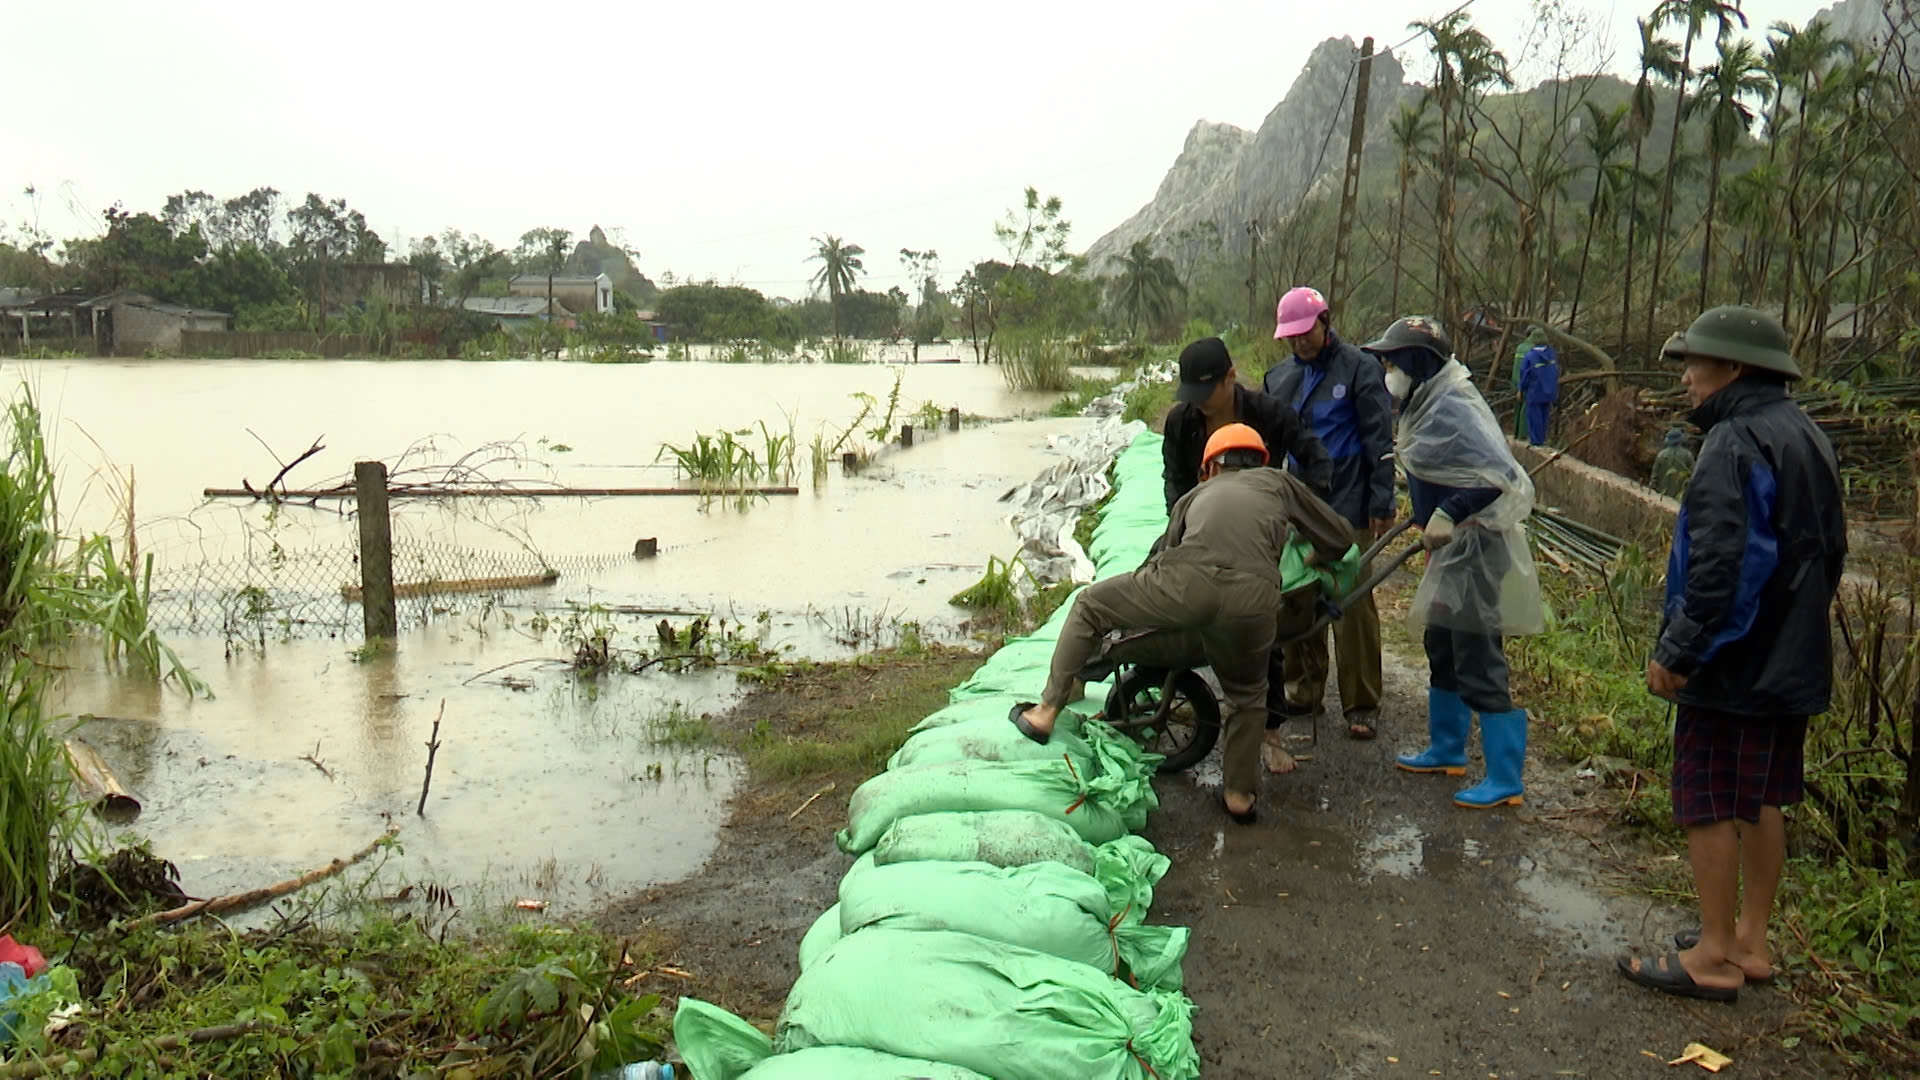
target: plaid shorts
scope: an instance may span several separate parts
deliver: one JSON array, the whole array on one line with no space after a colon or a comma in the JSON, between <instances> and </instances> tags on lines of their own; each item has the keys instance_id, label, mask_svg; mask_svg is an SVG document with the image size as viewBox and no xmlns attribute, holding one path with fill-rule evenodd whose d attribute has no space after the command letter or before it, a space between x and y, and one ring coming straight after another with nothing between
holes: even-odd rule
<instances>
[{"instance_id":1,"label":"plaid shorts","mask_svg":"<svg viewBox=\"0 0 1920 1080\"><path fill-rule=\"evenodd\" d=\"M1755 717L1681 705L1675 725L1675 760L1670 787L1675 820L1682 826L1703 825L1734 819L1757 823L1762 806L1781 807L1802 801L1804 788L1803 746L1807 722L1805 717Z\"/></svg>"}]
</instances>

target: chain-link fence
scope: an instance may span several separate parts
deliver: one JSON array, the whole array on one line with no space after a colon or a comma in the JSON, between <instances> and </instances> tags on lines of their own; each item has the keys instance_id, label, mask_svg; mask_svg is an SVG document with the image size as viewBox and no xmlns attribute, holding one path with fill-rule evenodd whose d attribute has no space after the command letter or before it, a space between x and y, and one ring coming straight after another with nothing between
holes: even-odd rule
<instances>
[{"instance_id":1,"label":"chain-link fence","mask_svg":"<svg viewBox=\"0 0 1920 1080\"><path fill-rule=\"evenodd\" d=\"M164 570L154 573L149 610L150 625L164 633L219 636L247 642L268 637L359 635L362 625L359 555L355 546L293 551L276 546L257 555ZM399 625L424 625L438 617L496 604L502 596L554 580L560 574L589 573L626 560L629 556L545 556L529 550L487 551L441 543L395 540L392 561Z\"/></svg>"}]
</instances>

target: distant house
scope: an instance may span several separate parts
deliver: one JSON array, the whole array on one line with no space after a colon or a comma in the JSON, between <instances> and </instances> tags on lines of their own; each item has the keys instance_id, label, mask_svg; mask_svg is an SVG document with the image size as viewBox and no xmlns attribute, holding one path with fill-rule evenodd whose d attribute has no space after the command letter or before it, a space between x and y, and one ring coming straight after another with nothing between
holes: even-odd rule
<instances>
[{"instance_id":1,"label":"distant house","mask_svg":"<svg viewBox=\"0 0 1920 1080\"><path fill-rule=\"evenodd\" d=\"M557 275L551 279L552 296L556 304L563 304L574 312L610 313L614 310L612 297L613 289L612 280L605 272L593 277ZM509 280L509 292L514 297L538 297L544 303L549 294L549 278L543 274L521 274Z\"/></svg>"},{"instance_id":2,"label":"distant house","mask_svg":"<svg viewBox=\"0 0 1920 1080\"><path fill-rule=\"evenodd\" d=\"M427 288L419 269L405 263L350 262L338 264L328 271L328 302L333 309L361 305L378 298L393 307L408 308L419 305L427 294Z\"/></svg>"},{"instance_id":3,"label":"distant house","mask_svg":"<svg viewBox=\"0 0 1920 1080\"><path fill-rule=\"evenodd\" d=\"M542 321L548 319L548 303L544 293L538 297L523 296L495 297L470 297L463 302L462 307L466 311L494 319L502 330L513 330L523 328L535 321ZM553 321L558 325L572 327L574 320L573 313L560 301L557 288L552 311Z\"/></svg>"},{"instance_id":4,"label":"distant house","mask_svg":"<svg viewBox=\"0 0 1920 1080\"><path fill-rule=\"evenodd\" d=\"M100 355L139 355L151 351L174 351L180 347L182 332L224 332L230 329L230 314L162 301L128 289L98 296L73 291L26 299L22 297L0 298L0 316L4 316L9 337L16 327L23 345L30 347L37 341L62 348L88 348Z\"/></svg>"},{"instance_id":5,"label":"distant house","mask_svg":"<svg viewBox=\"0 0 1920 1080\"><path fill-rule=\"evenodd\" d=\"M121 291L91 300L84 307L92 313L95 339L100 352L107 355L137 355L152 351L174 351L180 349L182 332L227 332L230 328L231 314L160 301L140 293Z\"/></svg>"}]
</instances>

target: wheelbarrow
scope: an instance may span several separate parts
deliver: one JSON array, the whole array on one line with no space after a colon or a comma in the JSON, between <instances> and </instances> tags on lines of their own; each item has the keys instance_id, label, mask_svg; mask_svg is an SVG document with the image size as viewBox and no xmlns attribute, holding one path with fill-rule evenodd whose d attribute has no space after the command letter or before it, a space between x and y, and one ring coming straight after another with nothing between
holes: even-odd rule
<instances>
[{"instance_id":1,"label":"wheelbarrow","mask_svg":"<svg viewBox=\"0 0 1920 1080\"><path fill-rule=\"evenodd\" d=\"M1160 772L1183 771L1202 761L1216 745L1222 729L1221 707L1210 683L1196 670L1207 665L1199 633L1191 630L1120 630L1106 637L1099 652L1080 670L1079 679L1089 683L1114 679L1103 712L1105 722L1139 741L1147 751L1164 756ZM1381 553L1413 524L1409 521L1400 523L1374 542L1359 559L1360 566L1373 565L1373 571L1342 596L1329 597L1322 575L1313 573L1305 582L1283 592L1277 619L1276 647L1312 639L1341 617L1347 607L1370 593L1404 565L1421 545L1413 545L1383 564L1377 561Z\"/></svg>"}]
</instances>

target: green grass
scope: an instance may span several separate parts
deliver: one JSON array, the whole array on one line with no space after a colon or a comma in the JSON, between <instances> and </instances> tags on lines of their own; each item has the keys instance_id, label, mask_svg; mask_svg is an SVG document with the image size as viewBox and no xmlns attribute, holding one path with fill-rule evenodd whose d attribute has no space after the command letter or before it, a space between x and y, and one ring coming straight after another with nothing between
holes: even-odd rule
<instances>
[{"instance_id":1,"label":"green grass","mask_svg":"<svg viewBox=\"0 0 1920 1080\"><path fill-rule=\"evenodd\" d=\"M1056 392L1071 389L1072 350L1069 343L1041 335L1015 335L1008 338L1000 347L1000 364L1002 377L1011 390L1022 392Z\"/></svg>"},{"instance_id":2,"label":"green grass","mask_svg":"<svg viewBox=\"0 0 1920 1080\"><path fill-rule=\"evenodd\" d=\"M1050 414L1057 417L1070 417L1079 416L1091 401L1111 391L1117 380L1110 378L1093 378L1076 375L1072 377L1064 395L1051 407Z\"/></svg>"},{"instance_id":3,"label":"green grass","mask_svg":"<svg viewBox=\"0 0 1920 1080\"><path fill-rule=\"evenodd\" d=\"M667 1026L656 995L636 996L621 983L645 965L642 951L581 930L525 923L485 939L434 931L451 920L446 907L416 899L425 912L398 916L366 909L318 928L293 917L268 929L238 935L221 923L90 936L76 941L54 988L9 1002L23 1014L15 1060L43 1060L59 1075L63 1056L71 1075L236 1077L385 1075L562 1076L652 1057L664 1046ZM156 1041L236 1023L256 1025L250 1033L159 1049ZM47 1014L69 1002L81 1006L79 1021L52 1041L41 1034Z\"/></svg>"},{"instance_id":4,"label":"green grass","mask_svg":"<svg viewBox=\"0 0 1920 1080\"><path fill-rule=\"evenodd\" d=\"M6 751L0 754L0 919L36 927L52 920L56 863L92 837L73 794L60 723L47 710L57 668L50 658L70 641L89 635L99 642L109 667L126 667L157 681L171 676L192 692L205 689L148 626L151 562L138 580L123 568L109 540L97 535L71 542L59 536L54 467L32 392L25 388L7 410L8 464L0 476L0 736Z\"/></svg>"},{"instance_id":5,"label":"green grass","mask_svg":"<svg viewBox=\"0 0 1920 1080\"><path fill-rule=\"evenodd\" d=\"M768 682L768 688L784 692L790 703L774 716L763 717L747 727L726 732L722 740L742 755L756 778L780 782L805 781L857 774L856 779L878 772L920 721L947 704L949 689L965 679L981 663L980 655L929 645L913 656L904 651L880 651L838 664L823 664L794 670Z\"/></svg>"}]
</instances>

